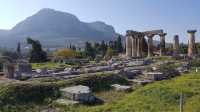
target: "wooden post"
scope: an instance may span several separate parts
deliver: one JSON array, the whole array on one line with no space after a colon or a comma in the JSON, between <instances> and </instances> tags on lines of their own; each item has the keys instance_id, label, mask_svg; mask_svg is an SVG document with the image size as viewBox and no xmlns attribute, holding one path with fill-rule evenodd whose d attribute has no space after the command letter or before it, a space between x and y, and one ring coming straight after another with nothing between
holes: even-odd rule
<instances>
[{"instance_id":1,"label":"wooden post","mask_svg":"<svg viewBox=\"0 0 200 112\"><path fill-rule=\"evenodd\" d=\"M180 96L180 103L179 101L180 105L180 112L183 112L183 101L184 103L183 99L184 101L183 97L183 93L181 93Z\"/></svg>"}]
</instances>

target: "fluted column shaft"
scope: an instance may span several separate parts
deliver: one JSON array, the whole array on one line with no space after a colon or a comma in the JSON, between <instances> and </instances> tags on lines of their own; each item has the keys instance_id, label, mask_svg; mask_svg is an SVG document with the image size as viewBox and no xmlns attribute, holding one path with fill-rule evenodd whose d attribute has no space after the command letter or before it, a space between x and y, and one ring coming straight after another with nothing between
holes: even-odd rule
<instances>
[{"instance_id":1,"label":"fluted column shaft","mask_svg":"<svg viewBox=\"0 0 200 112\"><path fill-rule=\"evenodd\" d=\"M148 39L148 57L154 56L153 55L153 36L155 35L150 34L152 35L147 35Z\"/></svg>"},{"instance_id":2,"label":"fluted column shaft","mask_svg":"<svg viewBox=\"0 0 200 112\"><path fill-rule=\"evenodd\" d=\"M174 36L173 47L173 56L175 56L175 57L179 55L179 36L177 35Z\"/></svg>"},{"instance_id":3,"label":"fluted column shaft","mask_svg":"<svg viewBox=\"0 0 200 112\"><path fill-rule=\"evenodd\" d=\"M137 39L137 57L140 57L140 41L138 36Z\"/></svg>"},{"instance_id":4,"label":"fluted column shaft","mask_svg":"<svg viewBox=\"0 0 200 112\"><path fill-rule=\"evenodd\" d=\"M131 57L132 55L132 43L131 38L132 37L128 36L126 38L126 55L127 57Z\"/></svg>"},{"instance_id":5,"label":"fluted column shaft","mask_svg":"<svg viewBox=\"0 0 200 112\"><path fill-rule=\"evenodd\" d=\"M136 43L136 38L134 36L132 39L132 57L136 57L137 56L136 49L137 48Z\"/></svg>"},{"instance_id":6,"label":"fluted column shaft","mask_svg":"<svg viewBox=\"0 0 200 112\"><path fill-rule=\"evenodd\" d=\"M160 56L166 55L165 54L165 39L166 33L161 34L159 35L160 37Z\"/></svg>"},{"instance_id":7,"label":"fluted column shaft","mask_svg":"<svg viewBox=\"0 0 200 112\"><path fill-rule=\"evenodd\" d=\"M196 30L189 30L187 31L189 39L188 42L188 57L193 57L194 56L195 44L195 36Z\"/></svg>"}]
</instances>

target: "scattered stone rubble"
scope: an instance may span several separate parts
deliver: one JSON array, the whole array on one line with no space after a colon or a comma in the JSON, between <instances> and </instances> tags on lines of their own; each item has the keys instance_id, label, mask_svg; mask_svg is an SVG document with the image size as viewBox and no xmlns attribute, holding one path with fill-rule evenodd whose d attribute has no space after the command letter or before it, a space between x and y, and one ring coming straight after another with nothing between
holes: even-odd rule
<instances>
[{"instance_id":1,"label":"scattered stone rubble","mask_svg":"<svg viewBox=\"0 0 200 112\"><path fill-rule=\"evenodd\" d=\"M121 91L128 92L132 90L132 87L130 86L125 85L113 84L114 85L110 85L117 91Z\"/></svg>"},{"instance_id":2,"label":"scattered stone rubble","mask_svg":"<svg viewBox=\"0 0 200 112\"><path fill-rule=\"evenodd\" d=\"M96 101L96 97L93 95L92 94L89 87L81 85L77 85L79 86L68 87L60 90L62 93L62 95L63 97L73 101L77 101L81 103L92 103Z\"/></svg>"},{"instance_id":3,"label":"scattered stone rubble","mask_svg":"<svg viewBox=\"0 0 200 112\"><path fill-rule=\"evenodd\" d=\"M154 82L152 80L144 79L135 79L131 80L131 81L140 85L143 85Z\"/></svg>"},{"instance_id":4,"label":"scattered stone rubble","mask_svg":"<svg viewBox=\"0 0 200 112\"><path fill-rule=\"evenodd\" d=\"M145 78L149 79L150 80L155 80L153 81L161 80L165 78L163 73L159 72L148 72L146 73L145 74Z\"/></svg>"}]
</instances>

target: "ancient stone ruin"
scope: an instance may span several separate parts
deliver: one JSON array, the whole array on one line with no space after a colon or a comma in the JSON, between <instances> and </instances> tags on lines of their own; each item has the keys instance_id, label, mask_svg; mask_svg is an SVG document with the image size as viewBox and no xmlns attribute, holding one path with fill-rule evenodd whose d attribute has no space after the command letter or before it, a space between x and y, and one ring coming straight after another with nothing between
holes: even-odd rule
<instances>
[{"instance_id":1,"label":"ancient stone ruin","mask_svg":"<svg viewBox=\"0 0 200 112\"><path fill-rule=\"evenodd\" d=\"M179 56L179 36L177 35L175 35L173 41L173 56L175 57Z\"/></svg>"},{"instance_id":2,"label":"ancient stone ruin","mask_svg":"<svg viewBox=\"0 0 200 112\"><path fill-rule=\"evenodd\" d=\"M188 57L190 57L190 58L194 56L195 56L195 36L196 30L189 30L187 31L189 39L188 42Z\"/></svg>"},{"instance_id":3,"label":"ancient stone ruin","mask_svg":"<svg viewBox=\"0 0 200 112\"><path fill-rule=\"evenodd\" d=\"M150 31L140 32L129 30L126 33L126 55L127 57L138 58L144 57L144 54L142 50L143 48L144 43L143 39L145 38L145 35L148 39L147 44L148 42L148 57L152 57L153 55L153 38L155 35L159 35L160 37L160 56L166 55L165 54L165 39L166 33L163 32L163 30L156 30ZM195 48L195 36L196 30L189 30L187 31L189 39L188 40L188 54L187 54L190 59L196 55ZM173 41L173 56L179 56L179 36L177 35L175 35Z\"/></svg>"},{"instance_id":4,"label":"ancient stone ruin","mask_svg":"<svg viewBox=\"0 0 200 112\"><path fill-rule=\"evenodd\" d=\"M97 97L93 96L89 87L81 85L76 85L78 86L69 87L62 89L61 90L62 94L64 97L74 101L78 101L84 103L90 103L95 102L96 98Z\"/></svg>"},{"instance_id":5,"label":"ancient stone ruin","mask_svg":"<svg viewBox=\"0 0 200 112\"><path fill-rule=\"evenodd\" d=\"M142 51L143 47L142 49L144 42L143 44L143 40L145 37L145 35L148 39L148 57L154 56L153 55L153 38L155 35L159 35L160 37L160 56L164 55L165 53L165 39L166 33L163 32L163 30L158 30L150 31L140 32L128 30L126 34L126 56L129 57L134 57L132 58L140 57L144 57L144 55Z\"/></svg>"},{"instance_id":6,"label":"ancient stone ruin","mask_svg":"<svg viewBox=\"0 0 200 112\"><path fill-rule=\"evenodd\" d=\"M14 68L13 60L10 58L5 56L1 56L0 59L0 63L4 64L3 65L3 72L5 76L5 77L10 78L12 78L10 79L14 78L15 66Z\"/></svg>"}]
</instances>

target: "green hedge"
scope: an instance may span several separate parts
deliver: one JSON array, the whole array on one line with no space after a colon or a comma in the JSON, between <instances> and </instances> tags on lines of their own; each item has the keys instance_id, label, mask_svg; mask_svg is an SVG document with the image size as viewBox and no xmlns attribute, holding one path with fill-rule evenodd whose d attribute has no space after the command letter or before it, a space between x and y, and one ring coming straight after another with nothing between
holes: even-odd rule
<instances>
[{"instance_id":1,"label":"green hedge","mask_svg":"<svg viewBox=\"0 0 200 112\"><path fill-rule=\"evenodd\" d=\"M193 67L200 67L200 59L195 59L191 61L190 62L190 66Z\"/></svg>"},{"instance_id":2,"label":"green hedge","mask_svg":"<svg viewBox=\"0 0 200 112\"><path fill-rule=\"evenodd\" d=\"M45 101L47 99L54 99L58 97L59 95L59 89L55 85L47 84L41 84L23 83L12 83L7 85L1 86L0 93L0 107L4 105L10 104L13 105L18 104L35 103L41 103Z\"/></svg>"},{"instance_id":3,"label":"green hedge","mask_svg":"<svg viewBox=\"0 0 200 112\"><path fill-rule=\"evenodd\" d=\"M29 81L31 82L27 83L28 82L13 83L5 85L1 85L0 88L0 111L8 107L11 108L12 106L13 110L21 110L21 106L31 105L40 104L46 104L51 103L46 101L51 101L59 97L60 95L59 88L64 87L75 85L82 85L89 86L93 92L97 92L107 90L111 88L110 84L116 84L114 83L123 84L128 84L128 81L122 77L118 75L112 74L98 74L96 75L89 75L91 76L85 75L77 78L66 80L61 80L45 79Z\"/></svg>"}]
</instances>

